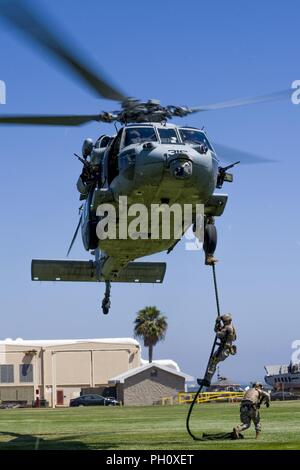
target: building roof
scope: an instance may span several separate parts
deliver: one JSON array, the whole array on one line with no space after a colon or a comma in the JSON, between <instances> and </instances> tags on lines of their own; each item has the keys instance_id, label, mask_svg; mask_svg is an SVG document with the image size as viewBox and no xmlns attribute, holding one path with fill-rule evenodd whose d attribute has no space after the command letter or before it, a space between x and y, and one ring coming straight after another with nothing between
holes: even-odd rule
<instances>
[{"instance_id":1,"label":"building roof","mask_svg":"<svg viewBox=\"0 0 300 470\"><path fill-rule=\"evenodd\" d=\"M175 370L179 372L180 372L180 369L177 363L174 361L170 359L163 359L159 360L153 360L152 363L153 364L161 365ZM141 366L149 364L149 361L141 358Z\"/></svg>"},{"instance_id":2,"label":"building roof","mask_svg":"<svg viewBox=\"0 0 300 470\"><path fill-rule=\"evenodd\" d=\"M87 343L118 344L135 345L139 347L139 343L135 339L129 338L104 338L82 339L66 339L50 340L52 339L44 340L25 340L21 338L17 338L14 340L10 338L5 339L0 341L0 345L17 345L22 346L20 345L33 346L51 346L73 344Z\"/></svg>"},{"instance_id":3,"label":"building roof","mask_svg":"<svg viewBox=\"0 0 300 470\"><path fill-rule=\"evenodd\" d=\"M194 378L193 377L173 369L174 368L167 367L153 362L130 370L126 372L112 378L107 382L112 383L112 382L117 383L124 383L125 380L130 377L138 374L149 369L154 367L158 369L164 370L164 371L183 378L186 380L191 380Z\"/></svg>"}]
</instances>

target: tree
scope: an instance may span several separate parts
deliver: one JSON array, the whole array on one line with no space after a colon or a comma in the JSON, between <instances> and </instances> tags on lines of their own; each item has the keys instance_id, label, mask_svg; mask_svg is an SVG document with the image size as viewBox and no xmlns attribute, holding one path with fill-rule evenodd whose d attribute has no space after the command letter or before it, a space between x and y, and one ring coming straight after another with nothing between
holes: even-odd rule
<instances>
[{"instance_id":1,"label":"tree","mask_svg":"<svg viewBox=\"0 0 300 470\"><path fill-rule=\"evenodd\" d=\"M150 348L148 349L149 355L149 363L151 363L153 355L153 347L160 341L165 339L165 337L168 325L167 322L167 317L161 314L161 312L154 306L147 306L138 312L136 318L134 322L134 333L135 337L139 337L143 338L144 346Z\"/></svg>"}]
</instances>

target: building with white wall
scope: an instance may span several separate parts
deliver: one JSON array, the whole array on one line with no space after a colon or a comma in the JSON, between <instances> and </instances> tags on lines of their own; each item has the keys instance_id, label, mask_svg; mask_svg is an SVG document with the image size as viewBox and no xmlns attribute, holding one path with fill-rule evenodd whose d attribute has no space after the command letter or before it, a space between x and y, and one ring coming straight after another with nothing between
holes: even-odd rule
<instances>
[{"instance_id":1,"label":"building with white wall","mask_svg":"<svg viewBox=\"0 0 300 470\"><path fill-rule=\"evenodd\" d=\"M129 338L123 338L56 340L23 340L19 338L15 340L7 339L0 342L0 401L26 401L29 405L36 399L48 401L49 406L68 405L70 399L79 396L81 388L106 387L110 378L134 368L140 366L140 345L136 340Z\"/></svg>"}]
</instances>

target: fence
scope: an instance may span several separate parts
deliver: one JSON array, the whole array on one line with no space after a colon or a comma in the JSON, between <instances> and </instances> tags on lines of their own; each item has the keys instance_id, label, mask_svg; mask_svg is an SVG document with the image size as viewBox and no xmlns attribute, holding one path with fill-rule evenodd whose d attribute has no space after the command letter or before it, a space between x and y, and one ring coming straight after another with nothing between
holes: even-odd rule
<instances>
[{"instance_id":1,"label":"fence","mask_svg":"<svg viewBox=\"0 0 300 470\"><path fill-rule=\"evenodd\" d=\"M231 392L227 391L221 392L203 392L198 395L196 403L205 403L213 401L224 401L233 402L238 401L243 398L245 392ZM178 404L190 404L193 400L197 392L178 392Z\"/></svg>"}]
</instances>

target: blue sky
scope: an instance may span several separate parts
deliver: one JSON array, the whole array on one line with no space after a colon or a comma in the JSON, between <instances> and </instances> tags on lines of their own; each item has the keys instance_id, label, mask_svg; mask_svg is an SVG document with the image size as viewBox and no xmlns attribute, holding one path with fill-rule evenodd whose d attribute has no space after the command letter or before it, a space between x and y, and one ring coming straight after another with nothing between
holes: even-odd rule
<instances>
[{"instance_id":1,"label":"blue sky","mask_svg":"<svg viewBox=\"0 0 300 470\"><path fill-rule=\"evenodd\" d=\"M203 373L213 338L215 307L210 268L204 266L203 252L186 252L182 242L170 255L158 254L153 259L169 262L164 285L113 285L112 307L109 316L103 316L99 309L104 289L102 285L34 283L29 279L31 258L63 258L77 222L79 199L74 185L81 167L72 154L80 151L83 139L112 131L111 126L94 124L78 128L18 127L1 126L0 131L1 178L0 190L2 207L0 233L1 337L50 338L131 337L136 312L146 305L156 305L168 316L169 327L166 340L155 348L154 357L175 359L185 372L198 376ZM75 49L79 45L95 63L100 65L127 94L141 98L158 98L165 104L198 105L286 89L300 76L298 61L300 4L290 0L288 9L276 2L202 1L162 1L143 2L62 0L54 3L49 0L32 2L50 14L50 20L73 37ZM300 248L299 195L299 107L287 101L194 115L185 119L183 123L205 128L212 140L278 160L276 164L246 165L235 168L235 183L225 187L229 200L225 213L217 222L219 237L217 270L222 310L232 312L238 333L238 355L221 365L221 373L243 381L264 377L263 364L290 362L292 340L299 339L299 304L298 300ZM0 22L0 77L7 85L7 105L0 105L0 113L96 113L102 110L115 110L115 103L98 99L49 59ZM74 248L72 258L89 259L78 239Z\"/></svg>"}]
</instances>

